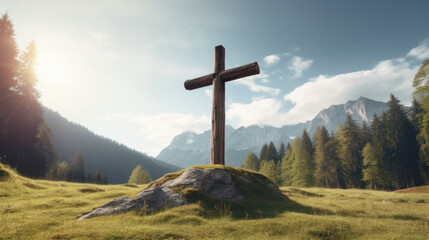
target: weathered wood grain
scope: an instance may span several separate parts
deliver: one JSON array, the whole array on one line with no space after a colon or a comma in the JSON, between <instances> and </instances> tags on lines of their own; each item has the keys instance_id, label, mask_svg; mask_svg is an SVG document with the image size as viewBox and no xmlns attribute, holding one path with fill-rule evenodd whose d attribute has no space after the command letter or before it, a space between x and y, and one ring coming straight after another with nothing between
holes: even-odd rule
<instances>
[{"instance_id":1,"label":"weathered wood grain","mask_svg":"<svg viewBox=\"0 0 429 240\"><path fill-rule=\"evenodd\" d=\"M191 90L207 86L212 85L213 79L217 77L217 76L225 82L234 80L254 75L259 74L260 70L257 62L252 63L241 66L223 71L217 74L213 73L203 76L185 81L184 86L186 90Z\"/></svg>"},{"instance_id":2,"label":"weathered wood grain","mask_svg":"<svg viewBox=\"0 0 429 240\"><path fill-rule=\"evenodd\" d=\"M225 82L217 76L213 81L212 114L211 153L210 164L220 164L224 165L225 124ZM225 50L223 46L218 46L215 48L214 67L214 73L216 74L222 72L225 68Z\"/></svg>"}]
</instances>

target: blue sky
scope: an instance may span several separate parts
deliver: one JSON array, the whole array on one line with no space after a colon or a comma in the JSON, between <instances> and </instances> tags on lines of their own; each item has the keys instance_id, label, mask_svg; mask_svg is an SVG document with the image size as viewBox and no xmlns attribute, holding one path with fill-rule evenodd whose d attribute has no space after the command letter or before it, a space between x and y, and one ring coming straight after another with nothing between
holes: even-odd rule
<instances>
[{"instance_id":1,"label":"blue sky","mask_svg":"<svg viewBox=\"0 0 429 240\"><path fill-rule=\"evenodd\" d=\"M261 67L261 75L227 83L226 90L227 123L237 127L255 124L280 126L309 120L324 108L363 96L385 102L392 92L405 104L411 103L412 79L423 59L429 57L428 1L222 1L81 1L44 1L0 0L0 13L8 12L14 23L17 41L21 49L31 40L35 40L38 51L39 88L43 104L100 135L113 139L130 147L155 156L163 148L167 146L174 136L184 131L201 132L210 128L211 110L211 87L189 91L184 89L183 81L213 72L213 48L221 43L226 48L226 69L256 61Z\"/></svg>"}]
</instances>

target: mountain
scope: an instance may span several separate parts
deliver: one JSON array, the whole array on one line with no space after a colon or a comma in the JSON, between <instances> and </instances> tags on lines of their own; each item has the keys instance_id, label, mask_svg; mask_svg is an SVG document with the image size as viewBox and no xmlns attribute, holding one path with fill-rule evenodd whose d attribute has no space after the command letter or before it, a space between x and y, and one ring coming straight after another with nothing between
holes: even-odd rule
<instances>
[{"instance_id":1,"label":"mountain","mask_svg":"<svg viewBox=\"0 0 429 240\"><path fill-rule=\"evenodd\" d=\"M53 133L53 142L55 150L61 161L67 161L70 165L70 160L77 152L81 152L86 160L85 165L87 173L90 169L94 175L99 168L102 175L106 174L110 182L115 184L127 182L132 170L139 164L148 171L152 179L156 179L162 176L166 173L178 171L180 168L165 162L160 161L145 154L131 149L123 145L109 139L97 135L80 125L70 122L59 114L47 108L43 108L44 118L49 125Z\"/></svg>"},{"instance_id":2,"label":"mountain","mask_svg":"<svg viewBox=\"0 0 429 240\"><path fill-rule=\"evenodd\" d=\"M235 129L230 126L226 126L225 141L225 161L227 165L238 166L242 163L246 155L249 151L253 151L258 155L262 145L271 141L278 147L281 142L287 143L292 141L295 136L300 136L305 128L312 137L318 126L324 125L328 131L336 131L339 125L344 123L348 112L353 116L351 117L361 125L364 121L370 124L374 114L380 116L382 112L388 110L387 103L372 100L361 96L359 99L338 105L333 105L317 114L315 118L310 121L293 125L285 125L279 128L268 126L256 126L242 127ZM156 158L178 166L185 167L198 164L208 164L210 157L210 129L201 134L197 134L192 132L185 132L175 137L170 144L170 145L163 149Z\"/></svg>"}]
</instances>

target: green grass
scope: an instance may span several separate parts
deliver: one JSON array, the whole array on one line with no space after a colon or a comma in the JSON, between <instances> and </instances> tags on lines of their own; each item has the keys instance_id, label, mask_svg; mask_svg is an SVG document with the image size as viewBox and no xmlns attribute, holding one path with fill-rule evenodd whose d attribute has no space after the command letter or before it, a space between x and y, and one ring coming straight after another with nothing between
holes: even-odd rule
<instances>
[{"instance_id":1,"label":"green grass","mask_svg":"<svg viewBox=\"0 0 429 240\"><path fill-rule=\"evenodd\" d=\"M272 210L273 214L267 214L262 207L255 217L234 217L235 207L225 203L214 206L203 206L211 202L197 203L162 211L148 215L143 211L136 211L117 215L98 217L76 222L76 218L113 199L124 196L133 197L146 186L108 185L83 184L27 179L0 164L0 239L429 239L429 194L417 193L400 193L365 190L348 190L313 188L280 188L290 200L285 209ZM269 205L264 208L270 209ZM418 192L422 192L421 187Z\"/></svg>"}]
</instances>

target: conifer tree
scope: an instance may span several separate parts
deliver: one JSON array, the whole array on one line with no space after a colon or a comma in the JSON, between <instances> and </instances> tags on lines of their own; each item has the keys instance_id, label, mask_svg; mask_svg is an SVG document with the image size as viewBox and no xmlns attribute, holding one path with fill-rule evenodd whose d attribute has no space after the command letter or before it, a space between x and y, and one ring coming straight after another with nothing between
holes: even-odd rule
<instances>
[{"instance_id":1,"label":"conifer tree","mask_svg":"<svg viewBox=\"0 0 429 240\"><path fill-rule=\"evenodd\" d=\"M429 58L425 59L420 67L413 80L413 84L412 86L416 89L413 93L413 99L414 99L419 103L423 104L425 101L429 93ZM429 111L425 111L426 113Z\"/></svg>"},{"instance_id":2,"label":"conifer tree","mask_svg":"<svg viewBox=\"0 0 429 240\"><path fill-rule=\"evenodd\" d=\"M267 157L264 159L269 160L273 160L276 165L279 159L278 158L278 153L276 148L273 142L271 141L268 146L267 151Z\"/></svg>"},{"instance_id":3,"label":"conifer tree","mask_svg":"<svg viewBox=\"0 0 429 240\"><path fill-rule=\"evenodd\" d=\"M245 160L241 166L242 168L254 171L259 171L259 161L257 157L253 152L249 152L246 156Z\"/></svg>"},{"instance_id":4,"label":"conifer tree","mask_svg":"<svg viewBox=\"0 0 429 240\"><path fill-rule=\"evenodd\" d=\"M13 144L12 140L15 134L12 130L10 125L11 121L10 117L14 111L13 105L15 104L17 96L13 90L16 87L17 83L15 78L18 70L18 63L17 59L18 53L13 25L7 13L0 17L0 51L1 55L0 74L0 110L0 157L3 162L13 167L16 167L16 159L10 156L12 153L11 144Z\"/></svg>"},{"instance_id":5,"label":"conifer tree","mask_svg":"<svg viewBox=\"0 0 429 240\"><path fill-rule=\"evenodd\" d=\"M282 161L282 160L285 155L286 151L285 146L283 142L281 142L278 153L279 154L278 156L278 160L281 161Z\"/></svg>"},{"instance_id":6,"label":"conifer tree","mask_svg":"<svg viewBox=\"0 0 429 240\"><path fill-rule=\"evenodd\" d=\"M308 150L308 145L304 144L300 137L296 137L293 142L292 146L292 150L293 160L290 173L291 185L295 186L306 187L313 186L314 182L314 165L312 161L311 154Z\"/></svg>"},{"instance_id":7,"label":"conifer tree","mask_svg":"<svg viewBox=\"0 0 429 240\"><path fill-rule=\"evenodd\" d=\"M317 186L330 187L332 185L329 180L332 173L331 167L329 161L326 149L326 144L329 140L328 133L326 129L323 125L322 128L318 127L317 128L314 139L314 146L315 150L314 157L316 166L315 173L315 180Z\"/></svg>"},{"instance_id":8,"label":"conifer tree","mask_svg":"<svg viewBox=\"0 0 429 240\"><path fill-rule=\"evenodd\" d=\"M371 134L371 130L367 125L366 121L364 121L362 125L361 132L361 137L360 137L362 142L362 146L363 146L367 145L365 144L371 142L371 138L372 138Z\"/></svg>"},{"instance_id":9,"label":"conifer tree","mask_svg":"<svg viewBox=\"0 0 429 240\"><path fill-rule=\"evenodd\" d=\"M71 160L70 169L70 175L71 181L78 182L84 182L86 177L85 176L85 160L82 154L83 153L78 152Z\"/></svg>"},{"instance_id":10,"label":"conifer tree","mask_svg":"<svg viewBox=\"0 0 429 240\"><path fill-rule=\"evenodd\" d=\"M423 124L424 111L419 103L414 99L412 103L411 114L411 121L417 135L417 139L419 146L419 163L418 161L419 169L419 173L421 176L422 183L425 185L429 185L429 165L427 165L424 161L424 156L421 151L421 147L424 143L420 137L422 133L421 132L421 128Z\"/></svg>"},{"instance_id":11,"label":"conifer tree","mask_svg":"<svg viewBox=\"0 0 429 240\"><path fill-rule=\"evenodd\" d=\"M69 178L69 169L68 164L64 161L60 163L59 162L57 169L57 176L56 180L63 181L67 181Z\"/></svg>"},{"instance_id":12,"label":"conifer tree","mask_svg":"<svg viewBox=\"0 0 429 240\"><path fill-rule=\"evenodd\" d=\"M415 76L413 82L413 87L415 87L415 90L413 94L414 102L413 104L414 116L413 121L414 125L417 125L417 136L419 147L419 159L420 173L427 185L429 182L429 58L424 60L418 71ZM418 107L414 107L414 106L418 104Z\"/></svg>"},{"instance_id":13,"label":"conifer tree","mask_svg":"<svg viewBox=\"0 0 429 240\"><path fill-rule=\"evenodd\" d=\"M304 148L309 152L312 157L313 155L313 146L310 136L309 136L307 131L305 130L307 129L304 129L302 134L301 138Z\"/></svg>"},{"instance_id":14,"label":"conifer tree","mask_svg":"<svg viewBox=\"0 0 429 240\"><path fill-rule=\"evenodd\" d=\"M104 175L103 181L102 181L104 185L105 185L109 184L109 180L107 175L108 174Z\"/></svg>"},{"instance_id":15,"label":"conifer tree","mask_svg":"<svg viewBox=\"0 0 429 240\"><path fill-rule=\"evenodd\" d=\"M341 145L340 156L342 163L344 174L344 178L347 188L358 188L362 187L362 160L361 151L362 149L360 135L360 131L359 127L356 123L352 118L350 113L348 113L344 126L341 133L340 143Z\"/></svg>"},{"instance_id":16,"label":"conifer tree","mask_svg":"<svg viewBox=\"0 0 429 240\"><path fill-rule=\"evenodd\" d=\"M335 137L331 137L325 145L328 162L331 166L329 169L331 173L328 177L328 181L330 182L330 187L340 188L344 188L345 186L344 175L343 173L344 171L342 167L341 161L339 157L340 145L339 140Z\"/></svg>"},{"instance_id":17,"label":"conifer tree","mask_svg":"<svg viewBox=\"0 0 429 240\"><path fill-rule=\"evenodd\" d=\"M267 160L268 152L268 145L266 144L264 144L261 149L259 160L261 163L263 160Z\"/></svg>"},{"instance_id":18,"label":"conifer tree","mask_svg":"<svg viewBox=\"0 0 429 240\"><path fill-rule=\"evenodd\" d=\"M387 170L388 166L387 165L387 158L388 146L387 133L386 124L387 118L385 113L383 113L381 121L376 114L374 114L371 127L372 133L371 146L374 157L379 164L381 177L380 178L379 188L389 188L390 182L391 182L390 177Z\"/></svg>"},{"instance_id":19,"label":"conifer tree","mask_svg":"<svg viewBox=\"0 0 429 240\"><path fill-rule=\"evenodd\" d=\"M98 184L102 184L103 182L100 169L98 169L95 176L95 183Z\"/></svg>"},{"instance_id":20,"label":"conifer tree","mask_svg":"<svg viewBox=\"0 0 429 240\"><path fill-rule=\"evenodd\" d=\"M292 148L290 143L288 143L286 148L286 152L284 157L282 158L281 163L281 176L280 174L281 181L283 186L290 186L291 184L291 179L292 165L293 161Z\"/></svg>"},{"instance_id":21,"label":"conifer tree","mask_svg":"<svg viewBox=\"0 0 429 240\"><path fill-rule=\"evenodd\" d=\"M381 167L380 159L374 149L371 145L370 143L367 143L364 148L362 152L363 158L363 179L362 179L366 184L367 188L376 190L379 189L381 184L383 184L383 173Z\"/></svg>"},{"instance_id":22,"label":"conifer tree","mask_svg":"<svg viewBox=\"0 0 429 240\"><path fill-rule=\"evenodd\" d=\"M143 169L141 165L137 165L135 169L132 172L129 178L129 181L127 181L131 184L145 184L151 182L152 180L148 172L144 169Z\"/></svg>"},{"instance_id":23,"label":"conifer tree","mask_svg":"<svg viewBox=\"0 0 429 240\"><path fill-rule=\"evenodd\" d=\"M387 128L389 148L389 152L387 165L387 169L392 175L394 183L393 187L397 189L415 186L415 185L419 183L418 158L418 145L416 139L416 132L401 105L400 104L398 99L392 94L388 103L389 108L387 112Z\"/></svg>"},{"instance_id":24,"label":"conifer tree","mask_svg":"<svg viewBox=\"0 0 429 240\"><path fill-rule=\"evenodd\" d=\"M91 183L95 182L94 181L93 174L92 176L92 172L90 169L86 178L86 182Z\"/></svg>"}]
</instances>

